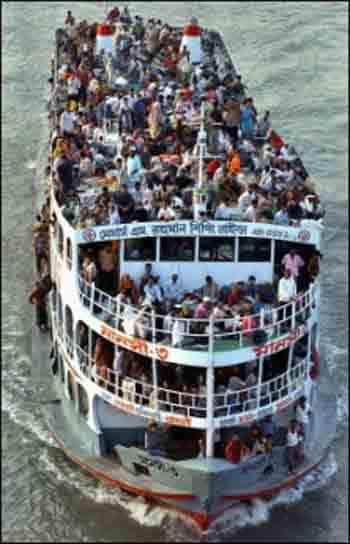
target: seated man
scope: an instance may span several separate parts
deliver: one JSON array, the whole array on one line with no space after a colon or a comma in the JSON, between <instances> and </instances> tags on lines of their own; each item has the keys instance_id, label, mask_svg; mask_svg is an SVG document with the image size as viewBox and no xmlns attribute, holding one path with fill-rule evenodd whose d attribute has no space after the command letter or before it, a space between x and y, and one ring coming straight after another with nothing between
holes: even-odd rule
<instances>
[{"instance_id":1,"label":"seated man","mask_svg":"<svg viewBox=\"0 0 350 544\"><path fill-rule=\"evenodd\" d=\"M212 277L212 276L207 275L205 279L205 285L200 289L200 293L203 298L208 297L212 302L216 301L219 297L219 288L217 284L214 281Z\"/></svg>"},{"instance_id":2,"label":"seated man","mask_svg":"<svg viewBox=\"0 0 350 544\"><path fill-rule=\"evenodd\" d=\"M228 294L226 300L226 304L231 307L236 305L240 303L243 297L243 287L242 282L238 282L233 285L233 286L231 290Z\"/></svg>"}]
</instances>

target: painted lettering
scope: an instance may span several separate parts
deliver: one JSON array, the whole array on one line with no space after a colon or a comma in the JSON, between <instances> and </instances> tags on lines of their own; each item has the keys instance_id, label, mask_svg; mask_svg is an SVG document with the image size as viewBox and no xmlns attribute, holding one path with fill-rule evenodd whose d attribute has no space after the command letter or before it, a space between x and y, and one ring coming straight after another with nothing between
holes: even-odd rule
<instances>
[{"instance_id":1,"label":"painted lettering","mask_svg":"<svg viewBox=\"0 0 350 544\"><path fill-rule=\"evenodd\" d=\"M140 462L145 464L146 465L151 468L178 478L179 474L175 467L158 459L148 457L140 455L139 454L138 458Z\"/></svg>"}]
</instances>

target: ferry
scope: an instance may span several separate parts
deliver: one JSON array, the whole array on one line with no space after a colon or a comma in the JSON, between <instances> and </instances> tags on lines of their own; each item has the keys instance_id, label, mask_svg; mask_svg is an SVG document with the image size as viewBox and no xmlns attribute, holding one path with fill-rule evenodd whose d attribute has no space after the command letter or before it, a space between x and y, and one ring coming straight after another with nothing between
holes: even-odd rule
<instances>
[{"instance_id":1,"label":"ferry","mask_svg":"<svg viewBox=\"0 0 350 544\"><path fill-rule=\"evenodd\" d=\"M335 392L320 350L321 267L324 208L298 152L272 127L271 112L259 113L218 31L202 28L195 17L180 27L131 15L127 8L115 8L94 23L76 21L71 11L56 32L47 103L50 132L47 167L42 191L43 203L33 227L37 280L29 299L36 309L33 358L42 375L49 376L54 398L42 405L52 434L66 456L96 479L191 518L203 532L237 503L269 497L293 485L320 464L331 448L335 430Z\"/></svg>"}]
</instances>

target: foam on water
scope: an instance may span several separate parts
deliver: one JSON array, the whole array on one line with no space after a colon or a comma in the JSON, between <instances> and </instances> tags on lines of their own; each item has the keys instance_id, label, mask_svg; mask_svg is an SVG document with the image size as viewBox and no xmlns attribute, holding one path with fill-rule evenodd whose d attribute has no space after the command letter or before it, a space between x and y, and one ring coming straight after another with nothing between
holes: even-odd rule
<instances>
[{"instance_id":1,"label":"foam on water","mask_svg":"<svg viewBox=\"0 0 350 544\"><path fill-rule=\"evenodd\" d=\"M29 160L31 161L27 162L26 167L27 169L32 170L36 170L37 166L37 162L34 160Z\"/></svg>"},{"instance_id":2,"label":"foam on water","mask_svg":"<svg viewBox=\"0 0 350 544\"><path fill-rule=\"evenodd\" d=\"M49 449L45 449L39 457L39 463L45 471L53 477L55 481L64 483L75 489L85 497L97 503L115 505L123 508L128 515L141 526L159 528L167 531L171 536L172 541L182 541L191 534L191 542L197 536L199 542L204 535L200 535L197 527L191 519L178 513L161 506L153 506L141 497L133 497L115 488L110 488L93 480L89 477L82 473L77 474L77 469L72 465L52 458ZM209 542L218 536L222 537L227 533L232 534L245 527L257 526L267 522L274 508L278 506L290 506L303 500L304 494L321 488L327 485L338 469L334 453L330 453L319 467L307 475L293 487L280 493L270 500L257 499L248 504L239 503L226 512L213 524L205 535Z\"/></svg>"},{"instance_id":3,"label":"foam on water","mask_svg":"<svg viewBox=\"0 0 350 544\"><path fill-rule=\"evenodd\" d=\"M66 460L64 456L60 457L59 449L40 416L40 411L38 405L34 410L32 402L26 400L24 391L31 393L31 385L28 381L28 368L32 361L27 357L18 355L18 350L10 345L6 345L4 350L9 360L16 360L16 365L11 365L6 372L6 380L2 398L2 408L16 424L29 431L44 445L39 459L43 472L54 477L54 482L61 482L76 490L87 498L99 504L106 504L119 506L135 521L141 526L159 528L171 534L174 541L180 541L191 533L191 539L198 538L198 529L189 518L160 506L151 505L141 497L133 497L116 488L110 488L86 475L74 465ZM217 520L205 537L210 541L219 534L233 533L244 527L256 526L267 522L273 509L281 505L288 506L301 501L305 493L316 490L326 485L337 470L337 463L332 452L319 467L306 476L293 487L280 493L269 501L257 499L250 504L237 504ZM347 394L344 388L343 394L339 394L337 405L337 423L342 424L348 419ZM329 351L328 364L335 359L338 354L343 356L343 350L333 348Z\"/></svg>"}]
</instances>

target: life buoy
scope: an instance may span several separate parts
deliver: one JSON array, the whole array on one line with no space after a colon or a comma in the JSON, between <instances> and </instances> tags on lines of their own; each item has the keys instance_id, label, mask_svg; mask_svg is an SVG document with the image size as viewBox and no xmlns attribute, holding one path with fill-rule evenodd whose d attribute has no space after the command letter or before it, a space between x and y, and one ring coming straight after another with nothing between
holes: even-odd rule
<instances>
[{"instance_id":1,"label":"life buoy","mask_svg":"<svg viewBox=\"0 0 350 544\"><path fill-rule=\"evenodd\" d=\"M312 363L313 363L310 370L310 378L313 380L317 379L317 378L319 375L319 355L318 351L314 349L312 352Z\"/></svg>"}]
</instances>

